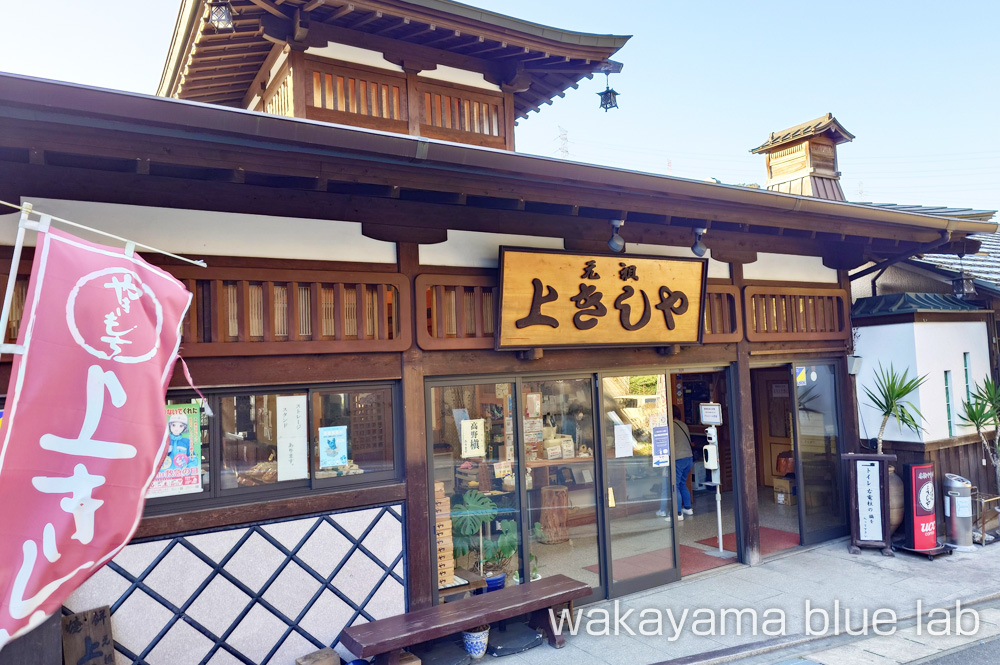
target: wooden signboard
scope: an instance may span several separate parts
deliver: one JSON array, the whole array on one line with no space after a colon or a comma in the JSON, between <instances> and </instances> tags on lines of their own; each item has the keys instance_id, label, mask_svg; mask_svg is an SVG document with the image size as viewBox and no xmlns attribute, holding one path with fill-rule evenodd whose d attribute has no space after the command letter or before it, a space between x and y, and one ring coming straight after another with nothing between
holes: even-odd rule
<instances>
[{"instance_id":1,"label":"wooden signboard","mask_svg":"<svg viewBox=\"0 0 1000 665\"><path fill-rule=\"evenodd\" d=\"M677 344L699 344L702 340L707 264L706 259L644 256L617 254L584 254L532 249L502 247L500 251L500 323L496 335L496 350L601 346L665 346Z\"/></svg>"},{"instance_id":2,"label":"wooden signboard","mask_svg":"<svg viewBox=\"0 0 1000 665\"><path fill-rule=\"evenodd\" d=\"M105 606L62 617L63 665L113 665L115 661L111 624L111 607Z\"/></svg>"},{"instance_id":3,"label":"wooden signboard","mask_svg":"<svg viewBox=\"0 0 1000 665\"><path fill-rule=\"evenodd\" d=\"M861 547L879 548L884 556L893 556L891 548L891 535L889 531L889 499L888 464L896 460L896 455L858 454L845 454L840 457L846 463L849 474L848 493L850 497L850 507L851 543L848 550L853 554L859 554Z\"/></svg>"}]
</instances>

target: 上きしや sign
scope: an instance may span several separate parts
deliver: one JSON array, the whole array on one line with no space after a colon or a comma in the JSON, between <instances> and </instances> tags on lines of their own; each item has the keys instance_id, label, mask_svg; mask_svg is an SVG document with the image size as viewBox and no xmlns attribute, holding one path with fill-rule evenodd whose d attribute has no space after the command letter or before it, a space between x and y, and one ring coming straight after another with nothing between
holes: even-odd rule
<instances>
[{"instance_id":1,"label":"\u4e0a\u304d\u3057\u3084 sign","mask_svg":"<svg viewBox=\"0 0 1000 665\"><path fill-rule=\"evenodd\" d=\"M501 248L501 302L496 344L497 350L554 347L597 346L657 346L701 342L707 260L699 259L621 255L582 254L521 249Z\"/></svg>"},{"instance_id":2,"label":"\u4e0a\u304d\u3057\u3084 sign","mask_svg":"<svg viewBox=\"0 0 1000 665\"><path fill-rule=\"evenodd\" d=\"M0 505L13 506L0 521L0 646L56 613L69 594L127 543L141 518L144 494L154 478L168 442L164 395L177 355L180 325L191 298L185 287L172 276L121 250L90 243L53 229L39 236L18 341L25 351L14 359L0 439Z\"/></svg>"}]
</instances>

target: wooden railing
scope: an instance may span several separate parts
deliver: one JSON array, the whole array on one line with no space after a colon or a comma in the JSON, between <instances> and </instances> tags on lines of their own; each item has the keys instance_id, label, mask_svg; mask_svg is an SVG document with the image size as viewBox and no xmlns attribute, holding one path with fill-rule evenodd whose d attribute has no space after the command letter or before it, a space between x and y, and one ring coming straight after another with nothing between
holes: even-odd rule
<instances>
[{"instance_id":1,"label":"wooden railing","mask_svg":"<svg viewBox=\"0 0 1000 665\"><path fill-rule=\"evenodd\" d=\"M495 298L497 286L495 277L480 276L432 275L419 275L414 282L417 301L426 301L426 313L417 323L417 344L426 350L465 349L494 349Z\"/></svg>"},{"instance_id":2,"label":"wooden railing","mask_svg":"<svg viewBox=\"0 0 1000 665\"><path fill-rule=\"evenodd\" d=\"M709 284L706 289L706 298L704 318L704 343L732 343L742 341L743 335L742 314L739 303L740 299L738 287L728 285L719 285Z\"/></svg>"},{"instance_id":3,"label":"wooden railing","mask_svg":"<svg viewBox=\"0 0 1000 665\"><path fill-rule=\"evenodd\" d=\"M184 267L171 270L196 296L183 326L182 354L189 357L214 356L403 351L411 346L410 326L404 324L412 317L407 278L396 273L294 271L227 269L214 270L211 279L199 279L205 274Z\"/></svg>"},{"instance_id":4,"label":"wooden railing","mask_svg":"<svg viewBox=\"0 0 1000 665\"><path fill-rule=\"evenodd\" d=\"M744 289L744 302L747 340L751 342L784 341L814 341L847 339L850 335L849 320L849 297L846 291L840 289L804 288L764 286L749 286Z\"/></svg>"},{"instance_id":5,"label":"wooden railing","mask_svg":"<svg viewBox=\"0 0 1000 665\"><path fill-rule=\"evenodd\" d=\"M506 146L506 122L503 95L442 82L430 82L421 79L416 88L422 100L421 134L430 137L502 148Z\"/></svg>"},{"instance_id":6,"label":"wooden railing","mask_svg":"<svg viewBox=\"0 0 1000 665\"><path fill-rule=\"evenodd\" d=\"M400 74L357 65L351 65L307 56L304 61L305 73L305 94L307 118L407 133L408 127L406 76Z\"/></svg>"},{"instance_id":7,"label":"wooden railing","mask_svg":"<svg viewBox=\"0 0 1000 665\"><path fill-rule=\"evenodd\" d=\"M290 117L294 117L294 94L291 70L287 63L275 77L261 99L260 110L266 113Z\"/></svg>"}]
</instances>

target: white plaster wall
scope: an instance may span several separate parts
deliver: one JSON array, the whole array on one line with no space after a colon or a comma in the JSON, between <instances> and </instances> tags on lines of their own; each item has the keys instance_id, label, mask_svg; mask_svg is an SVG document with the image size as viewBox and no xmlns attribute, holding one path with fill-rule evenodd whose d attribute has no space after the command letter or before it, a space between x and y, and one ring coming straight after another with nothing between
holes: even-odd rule
<instances>
[{"instance_id":1,"label":"white plaster wall","mask_svg":"<svg viewBox=\"0 0 1000 665\"><path fill-rule=\"evenodd\" d=\"M305 54L338 60L402 73L403 69L398 65L391 63L383 57L382 53L366 49L340 44L329 43L326 47L311 47L306 49Z\"/></svg>"},{"instance_id":2,"label":"white plaster wall","mask_svg":"<svg viewBox=\"0 0 1000 665\"><path fill-rule=\"evenodd\" d=\"M820 257L814 257L765 253L758 253L758 260L744 265L744 278L752 280L794 281L801 282L824 283L838 284L837 271L824 266Z\"/></svg>"},{"instance_id":3,"label":"white plaster wall","mask_svg":"<svg viewBox=\"0 0 1000 665\"><path fill-rule=\"evenodd\" d=\"M483 74L474 72L440 65L434 70L429 70L421 71L419 75L422 78L431 79L473 87L496 92L500 92L500 87L485 80Z\"/></svg>"},{"instance_id":4,"label":"white plaster wall","mask_svg":"<svg viewBox=\"0 0 1000 665\"><path fill-rule=\"evenodd\" d=\"M396 263L396 244L362 237L360 223L278 217L73 201L42 199L30 199L36 211L60 217L177 254L193 256L237 256L377 263ZM0 216L0 244L12 245L16 235L18 214ZM114 240L63 226L58 226L96 242L115 244ZM27 233L26 244L33 245L35 233Z\"/></svg>"},{"instance_id":5,"label":"white plaster wall","mask_svg":"<svg viewBox=\"0 0 1000 665\"><path fill-rule=\"evenodd\" d=\"M986 323L979 321L960 322L935 322L919 323L914 326L916 356L920 375L927 374L927 380L920 389L920 410L924 417L925 442L948 438L946 399L944 380L944 371L951 371L951 400L954 436L958 436L975 433L974 428L959 426L959 415L962 411L962 401L967 399L963 354L969 352L969 390L974 391L975 383L982 381L989 374L989 357Z\"/></svg>"},{"instance_id":6,"label":"white plaster wall","mask_svg":"<svg viewBox=\"0 0 1000 665\"><path fill-rule=\"evenodd\" d=\"M908 369L911 377L918 369L914 323L901 323L888 325L860 327L854 353L863 358L861 369L857 376L857 395L861 428L859 434L861 438L876 438L883 416L868 404L865 388L874 390L876 373L880 363L885 368L893 367L898 373ZM890 419L884 434L884 439L918 442L923 440L920 435L906 429L900 430L894 419ZM910 401L922 412L921 394L914 394Z\"/></svg>"},{"instance_id":7,"label":"white plaster wall","mask_svg":"<svg viewBox=\"0 0 1000 665\"><path fill-rule=\"evenodd\" d=\"M498 268L499 250L500 245L563 250L563 240L559 238L449 230L446 242L429 245L420 245L419 252L420 264L430 266L456 266L486 268Z\"/></svg>"},{"instance_id":8,"label":"white plaster wall","mask_svg":"<svg viewBox=\"0 0 1000 665\"><path fill-rule=\"evenodd\" d=\"M695 257L689 247L681 247L634 243L626 243L626 254L645 254L659 256L690 258ZM708 278L715 278L730 279L730 265L711 258L710 249L708 255Z\"/></svg>"}]
</instances>

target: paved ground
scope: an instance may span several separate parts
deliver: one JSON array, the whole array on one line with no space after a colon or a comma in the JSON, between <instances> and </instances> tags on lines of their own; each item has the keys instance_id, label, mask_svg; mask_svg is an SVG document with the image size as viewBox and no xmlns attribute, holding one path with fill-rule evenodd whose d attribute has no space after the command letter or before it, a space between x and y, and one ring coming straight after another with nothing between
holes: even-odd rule
<instances>
[{"instance_id":1,"label":"paved ground","mask_svg":"<svg viewBox=\"0 0 1000 665\"><path fill-rule=\"evenodd\" d=\"M503 665L588 665L598 663L637 665L675 660L679 663L741 662L747 665L770 665L783 662L834 665L857 663L885 664L907 662L937 655L967 644L976 644L1000 634L1000 611L987 602L1000 596L1000 546L930 560L901 554L889 559L873 549L853 556L847 552L846 541L840 540L810 549L795 549L754 567L735 566L708 572L656 590L582 608L578 635L569 637L567 646L559 651L543 646L519 655L505 657ZM966 606L978 601L979 627L974 634L956 635L955 622L935 608L949 608L954 615L957 600ZM878 636L873 632L872 619L880 620L879 630L892 635ZM811 613L811 629L806 631L806 611ZM860 635L847 635L848 624ZM824 630L823 612L831 619ZM971 634L971 614L965 621Z\"/></svg>"}]
</instances>

